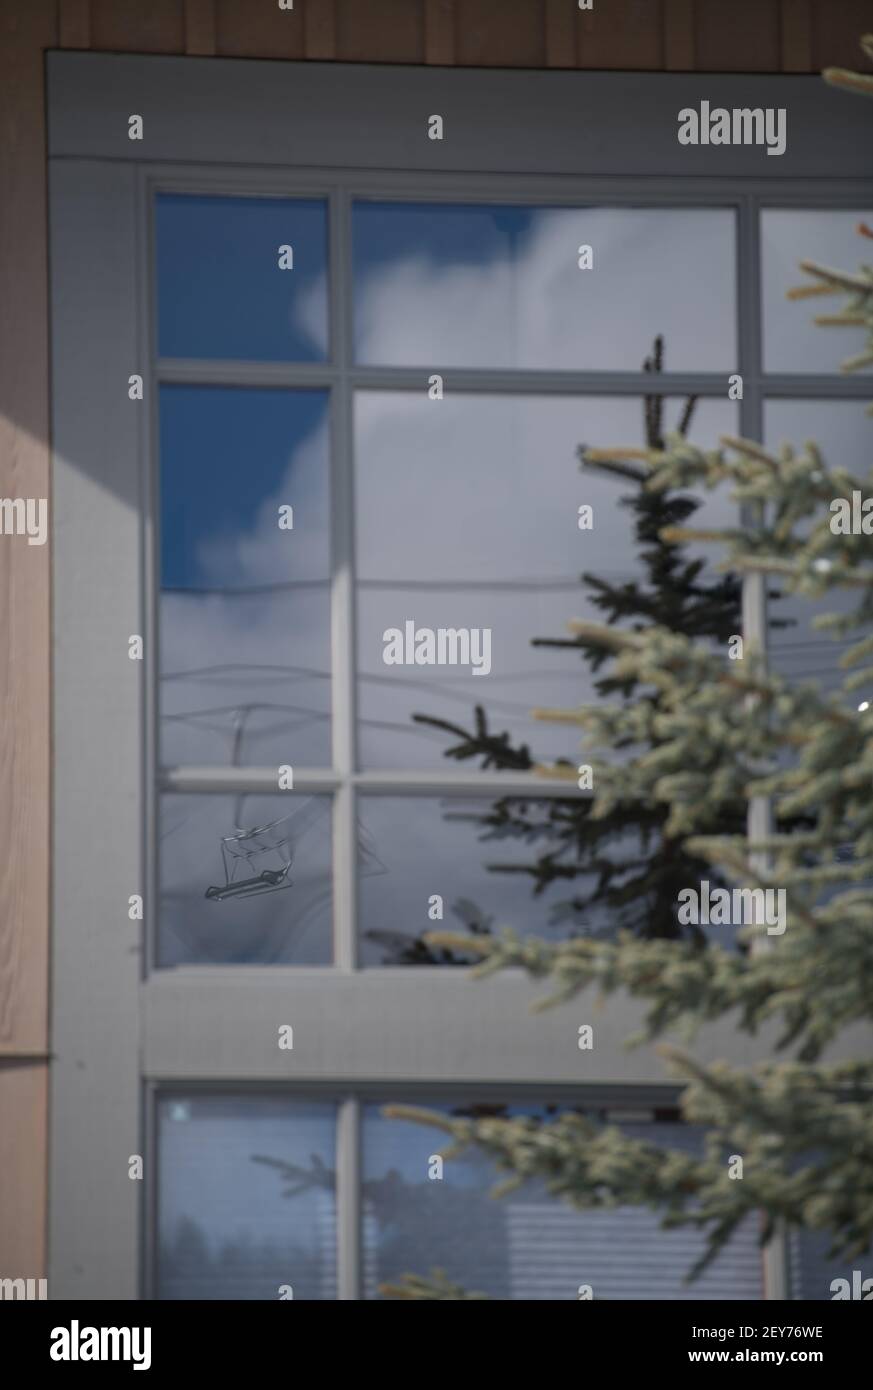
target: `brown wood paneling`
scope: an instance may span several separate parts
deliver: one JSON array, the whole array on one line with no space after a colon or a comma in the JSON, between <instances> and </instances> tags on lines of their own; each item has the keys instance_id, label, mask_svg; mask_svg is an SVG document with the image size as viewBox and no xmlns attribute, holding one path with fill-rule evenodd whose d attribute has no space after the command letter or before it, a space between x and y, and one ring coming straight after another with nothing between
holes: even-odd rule
<instances>
[{"instance_id":1,"label":"brown wood paneling","mask_svg":"<svg viewBox=\"0 0 873 1390\"><path fill-rule=\"evenodd\" d=\"M0 1171L2 1178L0 1189L0 1276L41 1279L46 1274L46 1218L48 1070L47 1065L3 1060L0 1064Z\"/></svg>"},{"instance_id":2,"label":"brown wood paneling","mask_svg":"<svg viewBox=\"0 0 873 1390\"><path fill-rule=\"evenodd\" d=\"M306 59L329 60L336 58L336 0L304 0L304 51Z\"/></svg>"},{"instance_id":3,"label":"brown wood paneling","mask_svg":"<svg viewBox=\"0 0 873 1390\"><path fill-rule=\"evenodd\" d=\"M592 11L576 11L576 33L577 67L582 68L629 70L661 69L663 60L663 8L661 0L610 0L609 5L597 5Z\"/></svg>"},{"instance_id":4,"label":"brown wood paneling","mask_svg":"<svg viewBox=\"0 0 873 1390\"><path fill-rule=\"evenodd\" d=\"M226 56L253 57L283 59L301 59L304 55L303 0L297 0L293 10L280 10L275 0L269 4L259 0L257 4L240 4L238 0L216 0L217 18L217 53Z\"/></svg>"},{"instance_id":5,"label":"brown wood paneling","mask_svg":"<svg viewBox=\"0 0 873 1390\"><path fill-rule=\"evenodd\" d=\"M781 0L781 46L782 68L783 72L809 72L812 68L812 53L811 0Z\"/></svg>"},{"instance_id":6,"label":"brown wood paneling","mask_svg":"<svg viewBox=\"0 0 873 1390\"><path fill-rule=\"evenodd\" d=\"M184 12L182 0L118 0L91 0L91 49L98 50L149 53L184 53Z\"/></svg>"},{"instance_id":7,"label":"brown wood paneling","mask_svg":"<svg viewBox=\"0 0 873 1390\"><path fill-rule=\"evenodd\" d=\"M700 71L781 71L781 49L780 0L732 0L728 5L722 0L695 0L695 34L696 68Z\"/></svg>"},{"instance_id":8,"label":"brown wood paneling","mask_svg":"<svg viewBox=\"0 0 873 1390\"><path fill-rule=\"evenodd\" d=\"M185 53L191 55L212 56L216 51L216 29L215 0L184 0L185 34Z\"/></svg>"},{"instance_id":9,"label":"brown wood paneling","mask_svg":"<svg viewBox=\"0 0 873 1390\"><path fill-rule=\"evenodd\" d=\"M541 67L545 65L545 32L541 0L459 0L457 12L457 62L462 65L510 67L517 66Z\"/></svg>"},{"instance_id":10,"label":"brown wood paneling","mask_svg":"<svg viewBox=\"0 0 873 1390\"><path fill-rule=\"evenodd\" d=\"M30 546L24 536L0 536L0 868L0 1054L43 1054L47 1042L49 827L50 544ZM5 0L0 10L0 385L0 497L49 499L48 400L48 333L43 48L57 45L56 7L27 0Z\"/></svg>"},{"instance_id":11,"label":"brown wood paneling","mask_svg":"<svg viewBox=\"0 0 873 1390\"><path fill-rule=\"evenodd\" d=\"M0 845L0 1114L0 1249L4 1276L41 1278L45 1273L47 1070L45 1063L18 1059L46 1053L48 1022L49 836L50 546L29 546L21 536L0 536ZM57 5L30 0L4 0L0 7L0 422L0 497L49 498L47 245L45 188L44 49L59 44Z\"/></svg>"},{"instance_id":12,"label":"brown wood paneling","mask_svg":"<svg viewBox=\"0 0 873 1390\"><path fill-rule=\"evenodd\" d=\"M58 0L58 42L62 48L85 49L90 48L90 0Z\"/></svg>"},{"instance_id":13,"label":"brown wood paneling","mask_svg":"<svg viewBox=\"0 0 873 1390\"><path fill-rule=\"evenodd\" d=\"M57 0L60 46L112 50L353 61L512 66L721 71L818 71L827 64L858 65L858 36L873 29L873 0L654 0L599 0L592 11L579 11L575 0L366 0L295 0L293 11L281 11L274 0ZM31 7L51 17L53 0L32 0Z\"/></svg>"},{"instance_id":14,"label":"brown wood paneling","mask_svg":"<svg viewBox=\"0 0 873 1390\"><path fill-rule=\"evenodd\" d=\"M546 0L544 14L546 61L547 67L576 67L576 59L575 12L567 0Z\"/></svg>"},{"instance_id":15,"label":"brown wood paneling","mask_svg":"<svg viewBox=\"0 0 873 1390\"><path fill-rule=\"evenodd\" d=\"M424 62L424 0L372 0L365 6L358 0L337 0L337 58L341 61L418 63Z\"/></svg>"},{"instance_id":16,"label":"brown wood paneling","mask_svg":"<svg viewBox=\"0 0 873 1390\"><path fill-rule=\"evenodd\" d=\"M827 3L814 3L812 9L812 65L815 72L831 65L870 72L870 65L860 48L859 41L863 34L873 31L873 0L839 0L838 4L831 0Z\"/></svg>"},{"instance_id":17,"label":"brown wood paneling","mask_svg":"<svg viewBox=\"0 0 873 1390\"><path fill-rule=\"evenodd\" d=\"M695 67L694 25L693 0L664 0L664 66L667 71L693 71Z\"/></svg>"},{"instance_id":18,"label":"brown wood paneling","mask_svg":"<svg viewBox=\"0 0 873 1390\"><path fill-rule=\"evenodd\" d=\"M455 27L456 21L455 0L425 0L425 63L437 65L453 65L456 60Z\"/></svg>"}]
</instances>

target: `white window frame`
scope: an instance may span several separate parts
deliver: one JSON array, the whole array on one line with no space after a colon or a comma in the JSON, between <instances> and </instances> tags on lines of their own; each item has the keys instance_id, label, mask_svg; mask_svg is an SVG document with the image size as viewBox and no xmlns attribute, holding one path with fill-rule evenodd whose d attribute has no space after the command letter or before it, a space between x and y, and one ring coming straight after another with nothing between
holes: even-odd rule
<instances>
[{"instance_id":1,"label":"white window frame","mask_svg":"<svg viewBox=\"0 0 873 1390\"><path fill-rule=\"evenodd\" d=\"M868 202L864 109L813 78L436 70L62 53L48 55L51 253L54 570L53 1069L50 1180L50 1285L56 1298L153 1296L154 1092L161 1088L273 1088L338 1097L339 1298L360 1293L360 1095L395 1087L418 1097L436 1086L469 1092L580 1094L675 1095L652 1049L623 1049L643 1013L636 1001L616 997L598 1017L597 1051L580 1054L574 1040L590 1002L532 1017L527 1007L538 990L517 971L474 985L464 970L405 967L357 970L355 801L360 793L568 796L567 784L502 773L358 771L355 754L352 399L359 387L423 390L429 372L440 371L450 391L726 396L728 373L523 371L356 367L351 356L350 211L353 198L735 209L738 370L744 378L740 433L760 439L764 398L865 399L869 384L846 376L764 374L761 359L759 219L761 207L852 208ZM276 768L156 767L156 434L158 386L170 382L327 387L331 414L333 768L295 768L295 793L330 792L334 799L334 965L327 967L152 967L157 891L153 827L158 791L276 792ZM156 190L327 198L331 358L323 364L158 360L155 347L151 209ZM703 99L731 106L786 105L789 148L776 160L760 148L727 147L714 154L677 145L676 112ZM774 1029L752 1039L719 1021L700 1035L696 1055L746 1065L772 1053ZM762 584L747 585L746 632L766 632ZM767 1297L787 1297L782 1248L768 1260ZM833 1055L869 1051L869 1031L852 1030ZM146 1153L147 1189L127 1177L128 1155ZM434 111L446 116L446 141L426 140L426 119ZM146 928L127 919L128 897L146 895ZM135 371L145 378L145 403L129 402L126 379ZM146 662L127 661L128 636L146 634ZM643 141L632 120L643 93L651 111ZM276 1027L294 1024L294 1052L277 1050ZM144 117L145 140L127 140L127 117Z\"/></svg>"}]
</instances>

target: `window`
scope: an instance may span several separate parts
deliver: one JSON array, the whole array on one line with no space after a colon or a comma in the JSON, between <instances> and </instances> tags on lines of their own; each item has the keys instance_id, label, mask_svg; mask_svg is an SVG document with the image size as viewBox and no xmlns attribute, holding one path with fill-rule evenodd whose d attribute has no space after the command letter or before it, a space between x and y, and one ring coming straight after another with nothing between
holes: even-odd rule
<instances>
[{"instance_id":1,"label":"window","mask_svg":"<svg viewBox=\"0 0 873 1390\"><path fill-rule=\"evenodd\" d=\"M465 1288L504 1300L576 1300L586 1284L598 1299L742 1299L760 1296L760 1261L755 1220L749 1220L693 1288L682 1282L688 1269L706 1246L699 1233L687 1230L660 1232L656 1214L631 1207L581 1214L555 1202L541 1187L530 1186L496 1203L488 1196L495 1178L489 1162L474 1154L445 1162L441 1178L434 1178L434 1131L383 1116L381 1103L369 1101L362 1106L361 1191L363 1296L369 1299L413 1269L426 1274L436 1267ZM158 1297L173 1299L334 1299L337 1285L336 1144L335 1107L329 1103L264 1095L224 1096L166 1093L158 1101L158 1164L159 1172ZM701 1150L701 1134L666 1111L631 1115L602 1110L597 1117L653 1144L693 1152ZM437 1097L431 1107L453 1114L498 1113L546 1121L561 1106Z\"/></svg>"},{"instance_id":2,"label":"window","mask_svg":"<svg viewBox=\"0 0 873 1390\"><path fill-rule=\"evenodd\" d=\"M579 700L580 672L566 658L545 664L531 637L597 611L580 589L579 497L594 507L600 523L585 541L584 565L602 578L621 579L640 570L614 481L594 475L581 482L574 461L579 444L638 438L643 414L637 371L660 324L686 370L695 357L692 307L682 291L691 273L710 286L714 358L700 367L736 367L736 208L551 207L370 201L326 187L324 199L167 193L158 178L146 194L153 200L157 359L151 384L157 403L160 593L157 745L165 779L157 857L161 891L156 963L332 964L341 957L372 964L424 961L415 923L425 924L429 894L450 881L454 900L464 901L456 856L482 857L474 818L457 802L478 779L451 776L445 729L415 719L465 723L482 698L513 739L536 747L539 758L574 758L575 738L529 720L530 703L569 704ZM384 633L414 627L489 632L490 650L458 670L384 665ZM691 436L709 446L739 426L736 406L708 384ZM576 364L624 369L609 395L577 377L555 396L555 375ZM293 815L276 799L255 807L269 765L294 769ZM312 774L348 803L351 843L325 816ZM428 363L470 369L470 379L434 398L430 376L409 367ZM194 781L234 768L236 799L194 793ZM593 279L578 269L577 246L586 237L603 249L606 270ZM664 395L666 426L677 425L684 400ZM368 906L355 938L343 902ZM476 377L506 368L513 374L485 391ZM436 770L449 797L434 798L423 783ZM731 514L717 497L704 505L711 521ZM650 253L668 261L661 277L644 270ZM361 363L378 365L379 383L358 377ZM336 438L343 413L350 415L350 438ZM498 911L487 870L480 888ZM479 337L466 332L465 300ZM211 863L223 882L204 884ZM452 855L437 872L442 842ZM339 329L327 344L327 318ZM398 832L408 841L398 861Z\"/></svg>"},{"instance_id":3,"label":"window","mask_svg":"<svg viewBox=\"0 0 873 1390\"><path fill-rule=\"evenodd\" d=\"M873 1245L853 1259L836 1259L829 1254L830 1241L821 1232L792 1232L788 1242L792 1297L799 1301L831 1301L838 1297L842 1299L869 1299L871 1261L873 1261Z\"/></svg>"},{"instance_id":4,"label":"window","mask_svg":"<svg viewBox=\"0 0 873 1390\"><path fill-rule=\"evenodd\" d=\"M763 169L760 150L731 150L720 175L701 175L675 140L675 81L658 78L644 168L621 136L629 79L572 77L579 104L568 122L563 75L323 68L64 54L50 56L55 562L54 1038L57 1052L50 1244L53 1286L65 1296L256 1297L359 1298L445 1247L446 1266L500 1298L575 1297L573 1280L601 1285L605 1296L651 1297L644 1272L657 1257L673 1294L691 1237L659 1235L646 1213L569 1215L531 1192L497 1208L483 1201L484 1169L474 1161L450 1178L452 1220L403 1204L432 1139L380 1117L380 1100L394 1095L452 1105L576 1103L638 1112L660 1143L695 1144L696 1136L663 1116L676 1102L656 1057L622 1048L641 1011L621 999L602 1014L594 1052L578 1051L576 1010L531 1016L532 985L512 973L476 988L461 969L436 969L421 945L431 894L444 896L448 920L513 926L523 932L575 930L517 887L510 846L478 837L478 822L498 798L557 806L568 785L447 760L445 724L465 723L478 702L541 758L576 758L575 739L529 720L529 706L584 700L586 669L529 644L585 612L580 570L628 578L639 564L614 486L575 470L577 446L639 440L644 395L655 390L674 423L689 394L699 398L691 438L709 447L724 433L780 432L803 401L823 401L837 441L853 430L863 386L795 350L780 296L807 231L829 246L866 199L851 164L853 107L828 108L834 156L803 181L793 155ZM490 648L455 668L385 663L385 633L419 627L490 632ZM751 1227L726 1250L705 1297L759 1297L763 1281ZM750 1060L768 1049L718 1025L700 1039L701 1056ZM153 113L149 139L118 152L119 92ZM463 141L431 148L421 112L451 102ZM816 80L769 78L811 117L830 99ZM311 1179L297 1198L282 1198L282 1163L306 1167ZM666 370L656 382L641 368L656 333L666 338ZM770 1251L767 1292L785 1290L786 1262ZM580 549L579 504L593 504L599 521ZM603 134L593 146L574 125L590 107ZM145 1196L127 1174L127 1155L145 1155ZM737 99L754 106L758 79L736 79ZM716 522L731 515L717 494L703 515ZM127 657L134 634L144 638L144 662ZM742 398L728 398L730 375L742 376Z\"/></svg>"}]
</instances>

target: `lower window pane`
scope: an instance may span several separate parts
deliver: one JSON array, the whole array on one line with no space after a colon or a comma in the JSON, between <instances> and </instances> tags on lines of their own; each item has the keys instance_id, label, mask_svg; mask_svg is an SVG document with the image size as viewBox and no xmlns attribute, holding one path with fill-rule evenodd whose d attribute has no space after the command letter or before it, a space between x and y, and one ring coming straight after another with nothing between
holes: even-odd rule
<instances>
[{"instance_id":1,"label":"lower window pane","mask_svg":"<svg viewBox=\"0 0 873 1390\"><path fill-rule=\"evenodd\" d=\"M379 1297L379 1286L409 1273L427 1276L437 1267L469 1292L478 1291L500 1300L577 1300L581 1285L590 1285L595 1300L737 1300L762 1298L762 1269L756 1221L747 1220L715 1262L694 1284L684 1285L682 1280L702 1251L705 1239L692 1228L663 1231L657 1214L646 1208L620 1207L610 1211L576 1212L532 1184L498 1200L488 1196L500 1175L489 1162L477 1156L446 1160L442 1180L428 1178L431 1156L443 1146L437 1131L383 1117L379 1105L365 1110L363 1157L365 1296ZM702 1152L702 1130L676 1123L622 1124L626 1133L672 1148ZM508 1115L543 1112L513 1106Z\"/></svg>"},{"instance_id":2,"label":"lower window pane","mask_svg":"<svg viewBox=\"0 0 873 1390\"><path fill-rule=\"evenodd\" d=\"M164 966L197 963L322 965L332 960L331 798L289 794L285 796L165 795L161 798L159 855L160 907L158 964Z\"/></svg>"},{"instance_id":3,"label":"lower window pane","mask_svg":"<svg viewBox=\"0 0 873 1390\"><path fill-rule=\"evenodd\" d=\"M282 1298L328 1300L336 1298L335 1107L328 1103L260 1097L238 1098L166 1098L158 1106L159 1202L158 1298L168 1300L276 1300ZM297 1190L293 1196L285 1195L291 1185Z\"/></svg>"},{"instance_id":4,"label":"lower window pane","mask_svg":"<svg viewBox=\"0 0 873 1390\"><path fill-rule=\"evenodd\" d=\"M429 1275L438 1268L469 1292L479 1291L496 1300L578 1300L581 1285L590 1285L594 1299L721 1301L762 1298L763 1284L757 1220L748 1219L704 1275L690 1286L682 1281L703 1249L703 1237L692 1228L662 1231L658 1214L636 1207L577 1213L533 1183L497 1200L489 1193L502 1174L484 1157L474 1155L445 1160L442 1179L431 1178L433 1156L445 1138L430 1128L384 1117L381 1102L362 1109L362 1297L373 1300L405 1274ZM335 1102L287 1096L202 1096L162 1094L157 1103L159 1231L156 1296L166 1300L217 1299L242 1300L337 1298L338 1232L336 1208L337 1135ZM702 1130L678 1123L599 1114L634 1137L695 1154L702 1151ZM456 1113L528 1114L548 1120L558 1106L477 1104L472 1100L431 1106ZM799 1297L823 1296L805 1288Z\"/></svg>"},{"instance_id":5,"label":"lower window pane","mask_svg":"<svg viewBox=\"0 0 873 1390\"><path fill-rule=\"evenodd\" d=\"M831 1241L827 1234L805 1230L792 1232L789 1238L789 1262L791 1294L793 1299L805 1301L844 1301L873 1300L873 1242L863 1254L854 1257L844 1256L835 1257L829 1256Z\"/></svg>"}]
</instances>

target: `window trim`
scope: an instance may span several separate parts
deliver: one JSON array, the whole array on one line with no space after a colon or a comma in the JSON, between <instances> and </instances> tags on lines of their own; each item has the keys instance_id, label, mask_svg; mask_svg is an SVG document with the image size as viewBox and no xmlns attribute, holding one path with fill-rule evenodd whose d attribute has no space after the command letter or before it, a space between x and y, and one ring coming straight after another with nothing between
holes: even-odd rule
<instances>
[{"instance_id":1,"label":"window trim","mask_svg":"<svg viewBox=\"0 0 873 1390\"><path fill-rule=\"evenodd\" d=\"M149 362L149 420L152 440L158 437L158 395L163 384L218 385L328 390L330 396L332 670L331 675L332 769L295 768L295 787L302 792L333 792L333 969L356 970L359 951L354 843L357 794L436 790L476 796L488 785L482 774L448 771L438 774L359 770L356 757L357 723L353 413L355 392L362 389L422 391L427 372L438 371L451 392L641 396L645 393L723 399L729 370L742 372L745 393L738 412L741 434L761 438L764 396L773 394L762 367L758 255L759 218L765 199L741 190L736 181L708 180L706 188L652 177L642 195L637 181L613 177L597 179L597 194L588 179L479 176L456 182L456 176L408 173L388 185L377 171L273 171L143 164L138 169L139 196L149 229L141 280L149 311L140 360ZM733 213L735 226L736 362L724 372L664 372L657 381L643 371L451 368L435 362L425 367L356 366L352 346L351 209L358 198L394 201L475 201L478 205L550 203L578 207L720 208ZM157 351L156 298L150 290L155 257L154 210L158 194L322 198L327 202L329 351L324 362L290 363L162 358ZM184 766L159 768L159 791L275 791L275 769ZM783 375L778 380L786 395L806 398L819 387L826 398L864 397L864 379ZM564 782L548 783L531 775L511 779L495 773L494 784L504 796L516 788L544 797L581 795ZM146 554L148 631L157 637L158 615L157 540ZM156 740L159 674L151 662L149 735ZM154 968L158 923L150 916L146 936L147 966ZM159 901L158 864L152 855L149 902L155 912ZM795 186L781 191L785 206L810 203ZM855 183L840 190L847 207L857 203L863 191ZM759 608L765 590L754 576L746 585ZM157 463L153 458L153 515L158 526ZM158 766L155 746L148 757Z\"/></svg>"},{"instance_id":2,"label":"window trim","mask_svg":"<svg viewBox=\"0 0 873 1390\"><path fill-rule=\"evenodd\" d=\"M869 176L869 115L862 103L824 84L818 76L774 74L577 72L270 61L160 56L51 52L47 56L49 156L216 162L216 149L225 164L312 167L504 171L513 176L547 170L556 174L624 174L646 179L654 166L664 175L708 176L712 165L711 147L678 145L677 114L685 105L784 106L788 111L788 144L782 156L769 157L763 147L720 146L718 176L743 176L758 170L767 185L791 177ZM442 114L447 125L443 141L427 140L426 123L431 113ZM144 140L127 140L128 118L133 111L144 117ZM643 141L636 113L644 104L647 116Z\"/></svg>"},{"instance_id":3,"label":"window trim","mask_svg":"<svg viewBox=\"0 0 873 1390\"><path fill-rule=\"evenodd\" d=\"M869 382L840 376L764 376L761 358L759 208L864 206L871 192L866 173L867 112L813 78L704 75L476 72L63 53L48 55L54 540L53 1040L50 1267L55 1296L137 1298L150 1244L138 1185L126 1177L127 1154L142 1152L155 1164L149 1106L154 1087L190 1084L355 1088L343 1106L340 1298L357 1298L360 1216L354 1186L359 1163L358 1091L436 1086L504 1086L664 1087L663 1070L621 1046L640 1011L634 1000L618 999L599 1022L600 1044L591 1061L575 1047L576 1014L590 1012L594 1001L537 1018L535 1047L525 1003L539 992L517 972L478 986L456 971L409 967L355 972L354 804L357 792L412 790L411 775L354 772L353 596L347 571L333 598L335 679L346 703L348 728L334 737L334 770L294 768L296 790L332 790L345 886L334 898L339 950L331 967L187 967L150 974L141 958L140 926L125 917L129 894L144 892L149 915L158 901L147 828L155 821L155 661L142 673L123 658L129 632L155 632L154 493L143 488L156 437L156 382L232 374L238 382L332 386L332 486L339 505L333 564L352 558L351 469L351 397L354 386L420 386L426 371L350 367L350 300L344 280L352 196L687 206L734 205L737 218L737 370L744 374L741 433L760 438L764 397L866 398ZM329 195L332 362L294 365L156 363L152 353L149 210L155 187ZM675 112L702 95L717 103L789 104L789 150L775 161L759 149L722 149L721 177L700 174L709 151L680 149L675 139ZM446 368L451 390L515 391L523 381L548 391L724 395L727 374L600 373L486 372ZM182 791L266 786L266 770L165 769L161 785ZM699 1055L748 1062L769 1050L772 1036L749 1039L720 1023L700 1036ZM418 127L448 100L465 138L440 145L398 130L405 116ZM488 774L425 774L414 787L482 795ZM288 1013L318 1044L281 1055L265 1036ZM642 156L637 133L626 122L645 88L656 113ZM568 794L567 786L494 774L502 794L534 785L538 797ZM144 410L126 399L126 380L135 369L152 383ZM870 1047L868 1028L844 1035L834 1057ZM147 140L126 140L130 106L145 113ZM778 1269L764 1296L786 1297ZM799 148L816 172L798 178ZM398 1022L412 1045L390 1047ZM797 114L812 143L790 136ZM102 855L99 880L88 865L96 849ZM535 173L545 151L555 173ZM760 584L755 595L758 626L764 620Z\"/></svg>"}]
</instances>

